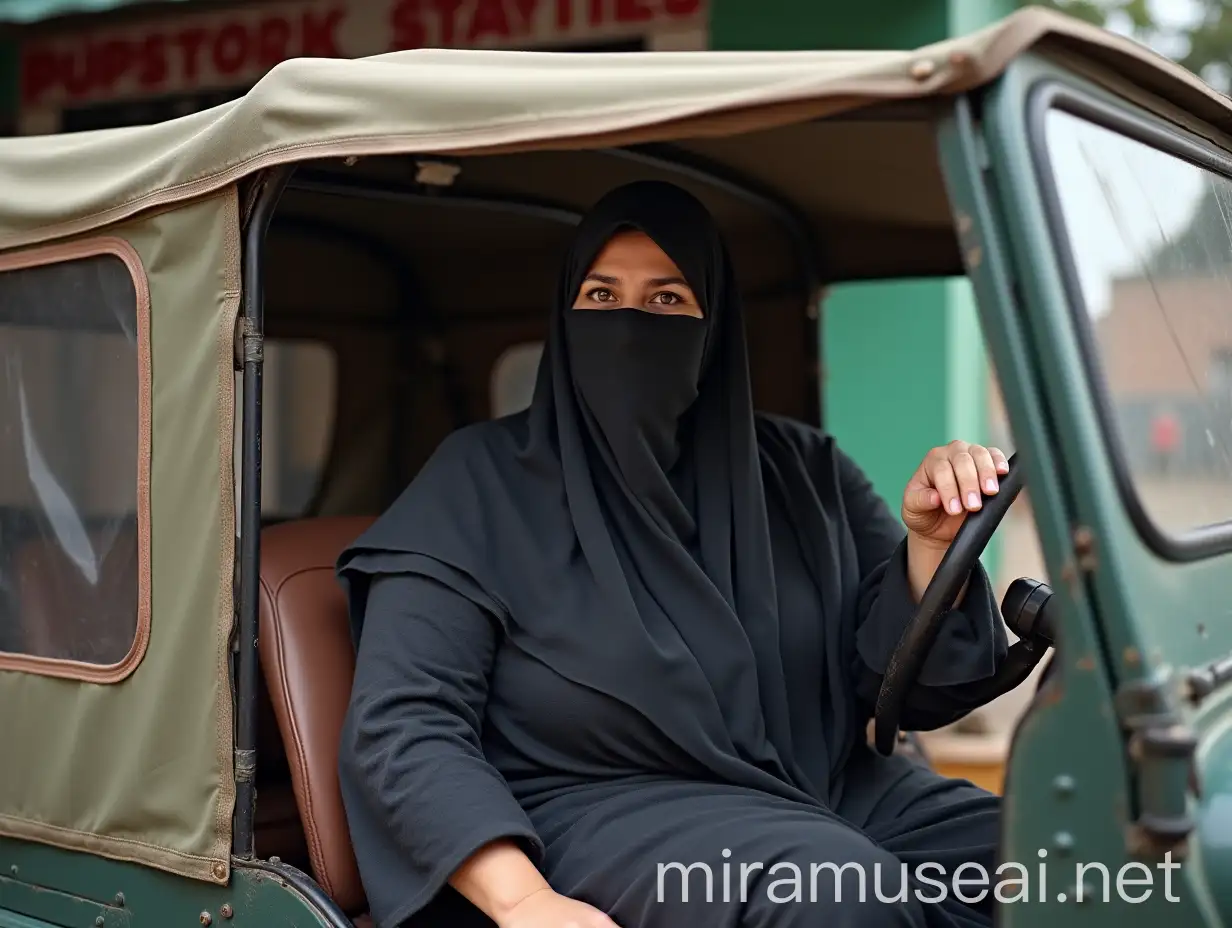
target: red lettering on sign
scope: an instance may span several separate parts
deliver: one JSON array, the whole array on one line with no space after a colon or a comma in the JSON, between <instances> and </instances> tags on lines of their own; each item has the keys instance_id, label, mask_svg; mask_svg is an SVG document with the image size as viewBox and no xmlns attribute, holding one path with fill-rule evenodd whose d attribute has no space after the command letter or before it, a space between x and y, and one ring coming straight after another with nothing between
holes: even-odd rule
<instances>
[{"instance_id":1,"label":"red lettering on sign","mask_svg":"<svg viewBox=\"0 0 1232 928\"><path fill-rule=\"evenodd\" d=\"M421 0L399 0L391 12L390 21L392 36L390 50L394 51L421 48L427 43L427 31L422 19L422 9Z\"/></svg>"},{"instance_id":2,"label":"red lettering on sign","mask_svg":"<svg viewBox=\"0 0 1232 928\"><path fill-rule=\"evenodd\" d=\"M26 50L23 56L21 75L21 85L25 103L34 103L44 93L56 84L60 73L60 63L57 55L49 49L34 47Z\"/></svg>"},{"instance_id":3,"label":"red lettering on sign","mask_svg":"<svg viewBox=\"0 0 1232 928\"><path fill-rule=\"evenodd\" d=\"M477 0L476 8L472 16L466 35L467 44L472 44L487 35L494 35L502 37L510 37L510 24L501 0Z\"/></svg>"},{"instance_id":4,"label":"red lettering on sign","mask_svg":"<svg viewBox=\"0 0 1232 928\"><path fill-rule=\"evenodd\" d=\"M384 23L391 50L436 46L541 44L575 36L582 40L589 29L628 32L630 26L641 32L657 19L692 17L703 9L703 0L379 0L307 0L301 4L279 3L264 11L234 7L225 13L189 17L182 24L117 30L75 36L63 35L25 46L21 57L21 93L23 105L40 105L56 94L71 100L120 97L140 91L146 93L193 88L198 85L229 86L245 82L293 56L339 58L382 51L364 45L360 38L379 31L379 24L369 21L379 8L389 11ZM346 28L353 16L357 20L355 32Z\"/></svg>"},{"instance_id":5,"label":"red lettering on sign","mask_svg":"<svg viewBox=\"0 0 1232 928\"><path fill-rule=\"evenodd\" d=\"M95 66L92 83L96 83L107 89L112 88L132 63L133 55L132 50L128 42L121 40L110 40L96 46Z\"/></svg>"},{"instance_id":6,"label":"red lettering on sign","mask_svg":"<svg viewBox=\"0 0 1232 928\"><path fill-rule=\"evenodd\" d=\"M140 61L137 74L137 80L142 87L149 87L156 86L166 81L168 74L168 63L166 53L166 37L160 33L148 36L144 39L141 46Z\"/></svg>"},{"instance_id":7,"label":"red lettering on sign","mask_svg":"<svg viewBox=\"0 0 1232 928\"><path fill-rule=\"evenodd\" d=\"M183 58L182 71L184 78L191 82L197 79L198 73L198 53L207 36L206 30L198 28L181 31L173 39L181 49Z\"/></svg>"},{"instance_id":8,"label":"red lettering on sign","mask_svg":"<svg viewBox=\"0 0 1232 928\"><path fill-rule=\"evenodd\" d=\"M646 4L646 0L615 0L615 21L622 23L650 22L654 16L653 10Z\"/></svg>"},{"instance_id":9,"label":"red lettering on sign","mask_svg":"<svg viewBox=\"0 0 1232 928\"><path fill-rule=\"evenodd\" d=\"M514 0L514 5L518 15L518 20L517 31L524 34L530 33L533 28L535 14L539 6L539 0Z\"/></svg>"},{"instance_id":10,"label":"red lettering on sign","mask_svg":"<svg viewBox=\"0 0 1232 928\"><path fill-rule=\"evenodd\" d=\"M81 60L77 60L75 56L67 55L62 59L64 66L63 82L66 90L71 96L79 96L89 91L91 80L91 75L97 71L97 47L90 44Z\"/></svg>"},{"instance_id":11,"label":"red lettering on sign","mask_svg":"<svg viewBox=\"0 0 1232 928\"><path fill-rule=\"evenodd\" d=\"M249 50L249 36L247 30L241 24L233 22L225 25L220 29L214 39L212 49L212 61L215 68L220 74L229 75L238 72L243 66Z\"/></svg>"},{"instance_id":12,"label":"red lettering on sign","mask_svg":"<svg viewBox=\"0 0 1232 928\"><path fill-rule=\"evenodd\" d=\"M457 15L462 4L462 0L432 0L432 4L436 8L439 18L439 35L440 45L444 47L452 47L456 44L457 28Z\"/></svg>"},{"instance_id":13,"label":"red lettering on sign","mask_svg":"<svg viewBox=\"0 0 1232 928\"><path fill-rule=\"evenodd\" d=\"M336 34L347 13L343 8L333 8L321 18L310 11L303 13L301 43L301 55L307 57L321 57L338 58L342 56L337 44Z\"/></svg>"},{"instance_id":14,"label":"red lettering on sign","mask_svg":"<svg viewBox=\"0 0 1232 928\"><path fill-rule=\"evenodd\" d=\"M257 28L257 59L262 67L269 68L287 59L290 55L290 43L292 35L292 27L289 21L282 17L270 17L261 21Z\"/></svg>"}]
</instances>

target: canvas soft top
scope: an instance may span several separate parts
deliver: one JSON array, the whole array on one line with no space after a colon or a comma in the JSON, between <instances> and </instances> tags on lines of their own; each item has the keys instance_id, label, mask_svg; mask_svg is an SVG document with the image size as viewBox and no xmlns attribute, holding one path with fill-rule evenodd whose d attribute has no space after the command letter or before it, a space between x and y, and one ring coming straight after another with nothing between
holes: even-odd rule
<instances>
[{"instance_id":1,"label":"canvas soft top","mask_svg":"<svg viewBox=\"0 0 1232 928\"><path fill-rule=\"evenodd\" d=\"M121 220L137 212L217 190L257 170L280 163L340 156L426 152L452 153L619 144L730 134L867 108L886 101L919 100L958 93L991 81L1017 56L1036 47L1062 52L1120 77L1134 87L1221 127L1232 127L1230 102L1185 70L1134 41L1043 9L1027 8L977 33L910 52L720 52L585 54L420 49L355 60L295 59L274 67L244 98L159 125L0 141L0 250L72 235Z\"/></svg>"}]
</instances>

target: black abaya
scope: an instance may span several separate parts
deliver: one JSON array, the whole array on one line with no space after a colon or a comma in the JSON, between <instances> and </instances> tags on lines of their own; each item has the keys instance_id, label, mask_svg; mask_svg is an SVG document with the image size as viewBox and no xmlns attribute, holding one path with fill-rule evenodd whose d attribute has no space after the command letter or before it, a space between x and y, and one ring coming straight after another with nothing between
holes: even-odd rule
<instances>
[{"instance_id":1,"label":"black abaya","mask_svg":"<svg viewBox=\"0 0 1232 928\"><path fill-rule=\"evenodd\" d=\"M341 747L342 790L357 858L377 924L394 927L437 898L453 870L485 842L517 838L557 890L607 911L622 928L788 928L805 925L988 925L987 906L877 902L871 882L878 862L883 896L895 897L900 863L934 862L949 873L968 860L992 872L998 817L996 797L965 783L946 780L901 758L875 757L863 741L878 678L912 611L902 527L853 463L825 435L798 423L752 413L742 316L722 241L702 205L674 186L638 183L611 193L582 222L564 270L533 402L524 414L467 428L447 439L401 498L339 561L358 643L356 680ZM961 609L952 612L908 702L904 726L935 729L974 707L968 693L995 673L1007 643L987 577L977 569ZM706 318L569 308L592 261L612 235L626 227L644 231L674 260L698 297ZM752 882L747 903L657 898L660 863L723 865L796 863L804 875L805 902L775 903L767 893L781 869ZM871 901L860 905L845 882L840 903L822 881L817 902L809 902L811 865L863 863Z\"/></svg>"}]
</instances>

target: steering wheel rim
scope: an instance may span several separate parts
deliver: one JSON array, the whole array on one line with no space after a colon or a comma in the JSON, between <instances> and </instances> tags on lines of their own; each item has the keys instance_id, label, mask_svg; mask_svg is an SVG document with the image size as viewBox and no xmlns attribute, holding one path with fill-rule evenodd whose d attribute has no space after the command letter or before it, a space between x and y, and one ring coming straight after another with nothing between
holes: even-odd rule
<instances>
[{"instance_id":1,"label":"steering wheel rim","mask_svg":"<svg viewBox=\"0 0 1232 928\"><path fill-rule=\"evenodd\" d=\"M1008 471L1000 480L996 495L985 496L982 509L967 515L922 596L912 619L904 631L887 665L877 698L874 716L876 750L886 756L892 753L897 739L903 705L940 631L942 623L974 567L1022 488L1023 478L1014 455L1010 457Z\"/></svg>"}]
</instances>

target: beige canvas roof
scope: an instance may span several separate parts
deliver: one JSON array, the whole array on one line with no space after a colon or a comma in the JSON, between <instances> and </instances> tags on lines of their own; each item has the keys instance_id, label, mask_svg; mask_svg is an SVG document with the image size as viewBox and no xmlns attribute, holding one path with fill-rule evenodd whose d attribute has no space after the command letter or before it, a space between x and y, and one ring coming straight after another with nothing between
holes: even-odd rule
<instances>
[{"instance_id":1,"label":"beige canvas roof","mask_svg":"<svg viewBox=\"0 0 1232 928\"><path fill-rule=\"evenodd\" d=\"M1217 125L1232 127L1230 102L1187 72L1135 42L1042 9L1026 9L978 33L911 52L671 53L608 55L422 49L355 60L295 59L275 67L243 98L197 114L150 126L0 141L0 249L74 234L120 220L142 209L215 191L258 169L279 163L331 156L582 146L615 141L625 143L727 134L872 106L878 102L939 96L970 89L994 79L1015 56L1036 47L1065 52L1127 79L1137 88Z\"/></svg>"}]
</instances>

